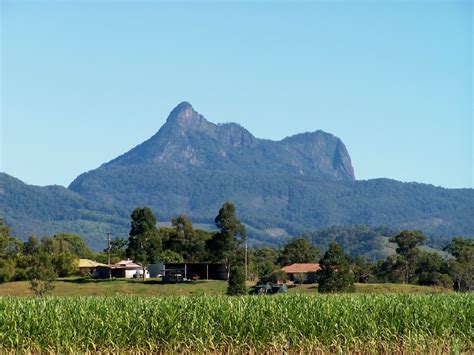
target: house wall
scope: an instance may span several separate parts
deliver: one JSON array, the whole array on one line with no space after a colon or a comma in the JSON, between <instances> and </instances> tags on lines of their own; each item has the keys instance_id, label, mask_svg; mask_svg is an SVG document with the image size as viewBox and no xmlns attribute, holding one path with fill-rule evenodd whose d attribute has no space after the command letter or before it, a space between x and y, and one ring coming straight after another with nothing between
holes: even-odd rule
<instances>
[{"instance_id":1,"label":"house wall","mask_svg":"<svg viewBox=\"0 0 474 355\"><path fill-rule=\"evenodd\" d=\"M138 277L142 277L143 273L143 270L141 269L134 269L132 270L126 270L126 278L133 278L135 274L138 274ZM150 278L150 274L148 270L145 270L145 278ZM130 277L127 275L131 275Z\"/></svg>"},{"instance_id":2,"label":"house wall","mask_svg":"<svg viewBox=\"0 0 474 355\"><path fill-rule=\"evenodd\" d=\"M112 278L133 278L136 273L138 273L141 278L142 273L142 269L135 269L115 268L110 270L109 268L105 267L98 267L95 272L94 277L97 278L105 279L109 278L109 273ZM149 278L150 274L146 270L145 278Z\"/></svg>"},{"instance_id":3,"label":"house wall","mask_svg":"<svg viewBox=\"0 0 474 355\"><path fill-rule=\"evenodd\" d=\"M317 283L316 272L307 272L309 273L304 273L305 277L304 283ZM300 274L301 273L287 273L288 275L288 280L294 282L297 280Z\"/></svg>"},{"instance_id":4,"label":"house wall","mask_svg":"<svg viewBox=\"0 0 474 355\"><path fill-rule=\"evenodd\" d=\"M140 267L140 269L122 269L123 271L123 276L121 277L128 278L134 278L135 275L137 275L137 277L142 277L143 273L143 271ZM149 274L148 270L145 270L145 278L150 278L150 274Z\"/></svg>"},{"instance_id":5,"label":"house wall","mask_svg":"<svg viewBox=\"0 0 474 355\"><path fill-rule=\"evenodd\" d=\"M151 264L148 266L148 270L150 277L154 278L164 274L165 266L163 263L157 263L155 264Z\"/></svg>"}]
</instances>

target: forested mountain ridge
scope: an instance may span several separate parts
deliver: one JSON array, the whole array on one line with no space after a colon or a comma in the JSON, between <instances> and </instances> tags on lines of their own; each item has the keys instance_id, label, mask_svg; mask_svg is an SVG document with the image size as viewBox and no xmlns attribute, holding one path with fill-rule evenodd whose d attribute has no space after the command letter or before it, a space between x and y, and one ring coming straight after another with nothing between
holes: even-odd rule
<instances>
[{"instance_id":1,"label":"forested mountain ridge","mask_svg":"<svg viewBox=\"0 0 474 355\"><path fill-rule=\"evenodd\" d=\"M24 239L32 235L38 236L51 235L62 232L79 233L87 243L95 249L103 247L104 243L104 237L107 232L112 232L116 235L126 235L129 223L128 216L122 217L116 211L108 210L102 206L96 206L92 201L88 200L80 195L61 186L36 186L28 185L19 180L4 173L0 173L0 215L11 228L14 235Z\"/></svg>"},{"instance_id":2,"label":"forested mountain ridge","mask_svg":"<svg viewBox=\"0 0 474 355\"><path fill-rule=\"evenodd\" d=\"M420 229L429 235L444 236L474 236L474 189L446 189L425 184L400 182L387 179L356 181L349 154L342 141L333 135L321 131L299 134L276 142L256 138L244 128L234 123L218 125L211 123L195 111L189 103L183 102L174 109L161 129L147 141L96 169L79 176L68 188L29 186L4 174L0 175L0 213L18 236L25 238L30 234L73 232L83 235L94 248L103 244L103 237L107 231L114 231L118 235L124 235L128 232L130 212L137 206L150 206L160 221L168 221L179 214L186 214L195 222L212 224L217 211L224 201L230 200L236 204L241 220L250 227L250 238L254 241L277 243L285 237L320 228L341 225L365 225Z\"/></svg>"}]
</instances>

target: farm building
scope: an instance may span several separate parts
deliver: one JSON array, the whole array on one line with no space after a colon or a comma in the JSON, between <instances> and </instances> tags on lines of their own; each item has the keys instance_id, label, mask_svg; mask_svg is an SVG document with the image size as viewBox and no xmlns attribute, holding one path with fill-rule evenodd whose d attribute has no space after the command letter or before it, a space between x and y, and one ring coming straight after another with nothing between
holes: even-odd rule
<instances>
[{"instance_id":1,"label":"farm building","mask_svg":"<svg viewBox=\"0 0 474 355\"><path fill-rule=\"evenodd\" d=\"M80 275L92 275L99 266L107 266L104 264L102 264L92 260L86 259L79 259L78 267Z\"/></svg>"},{"instance_id":2,"label":"farm building","mask_svg":"<svg viewBox=\"0 0 474 355\"><path fill-rule=\"evenodd\" d=\"M289 265L282 268L281 271L287 273L289 281L294 282L312 283L316 283L316 272L321 269L318 263L296 263Z\"/></svg>"},{"instance_id":3,"label":"farm building","mask_svg":"<svg viewBox=\"0 0 474 355\"><path fill-rule=\"evenodd\" d=\"M165 267L164 263L160 262L158 263L156 263L148 265L147 269L151 278L162 277L164 273Z\"/></svg>"},{"instance_id":4,"label":"farm building","mask_svg":"<svg viewBox=\"0 0 474 355\"><path fill-rule=\"evenodd\" d=\"M175 282L188 279L217 280L226 280L226 272L224 264L220 263L166 263L162 274L164 282Z\"/></svg>"},{"instance_id":5,"label":"farm building","mask_svg":"<svg viewBox=\"0 0 474 355\"><path fill-rule=\"evenodd\" d=\"M145 276L146 278L155 277L163 277L163 281L168 282L179 282L184 280L197 279L208 280L206 279L219 280L226 280L226 273L224 264L214 263L157 263L148 265ZM100 264L96 267L94 277L99 278L125 278L142 277L142 266L130 260L123 260L115 264L109 265Z\"/></svg>"},{"instance_id":6,"label":"farm building","mask_svg":"<svg viewBox=\"0 0 474 355\"><path fill-rule=\"evenodd\" d=\"M123 260L111 265L102 265L97 267L95 277L100 278L110 278L108 277L117 278L127 278L142 277L143 271L142 266L129 259L127 260ZM149 278L150 276L147 270L145 270L145 278Z\"/></svg>"}]
</instances>

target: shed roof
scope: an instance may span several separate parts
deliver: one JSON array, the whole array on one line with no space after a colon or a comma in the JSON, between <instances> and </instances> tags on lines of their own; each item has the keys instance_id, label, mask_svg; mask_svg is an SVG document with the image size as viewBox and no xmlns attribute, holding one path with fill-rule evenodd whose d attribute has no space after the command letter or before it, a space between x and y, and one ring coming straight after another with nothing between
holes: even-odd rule
<instances>
[{"instance_id":1,"label":"shed roof","mask_svg":"<svg viewBox=\"0 0 474 355\"><path fill-rule=\"evenodd\" d=\"M320 270L320 265L317 263L296 263L289 265L282 268L281 271L283 271L287 273L302 273L315 272L319 270Z\"/></svg>"},{"instance_id":2,"label":"shed roof","mask_svg":"<svg viewBox=\"0 0 474 355\"><path fill-rule=\"evenodd\" d=\"M104 266L104 264L99 263L95 261L87 259L79 259L79 262L78 267L81 268L94 268L98 266Z\"/></svg>"}]
</instances>

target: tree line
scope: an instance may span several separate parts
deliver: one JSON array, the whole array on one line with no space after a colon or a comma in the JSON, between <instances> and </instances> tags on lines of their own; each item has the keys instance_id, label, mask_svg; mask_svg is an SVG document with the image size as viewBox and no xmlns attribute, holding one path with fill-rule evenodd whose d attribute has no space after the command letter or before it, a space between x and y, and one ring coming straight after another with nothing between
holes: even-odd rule
<instances>
[{"instance_id":1,"label":"tree line","mask_svg":"<svg viewBox=\"0 0 474 355\"><path fill-rule=\"evenodd\" d=\"M80 236L68 234L60 234L52 236L46 236L40 239L34 236L30 236L25 242L23 242L11 236L9 229L0 217L0 283L4 282L30 280L31 289L38 295L43 295L53 288L53 281L58 277L64 277L69 276L77 272L78 259L92 257L94 254L87 246Z\"/></svg>"},{"instance_id":2,"label":"tree line","mask_svg":"<svg viewBox=\"0 0 474 355\"><path fill-rule=\"evenodd\" d=\"M323 254L320 248L314 246L314 235L306 234L289 241L280 248L265 246L245 249L247 235L245 225L239 221L234 203L225 202L215 218L216 231L196 230L185 214L172 219L170 227L157 227L156 218L149 207L136 208L131 215L131 226L128 238L114 238L108 248L98 253L92 252L78 235L60 234L40 239L31 236L24 243L11 236L8 228L0 218L0 282L28 279L40 284L32 287L41 290L52 286L49 280L59 277L69 276L77 272L77 258L90 258L106 264L109 253L112 263L128 257L141 264L144 269L151 263L162 262L216 262L223 263L229 280L229 294L246 293L245 280L265 282L283 280L287 275L279 271L281 267L295 263L320 263L321 269L318 274L320 292L352 291L354 282L388 282L451 287L459 291L471 290L474 286L474 241L456 236L444 249L449 255L445 256L420 248L427 239L421 231L402 231L390 238L390 242L396 244L396 254L375 262L361 256L353 257L345 254L343 248L334 240L328 243L327 251ZM47 280L41 285L40 279Z\"/></svg>"}]
</instances>

